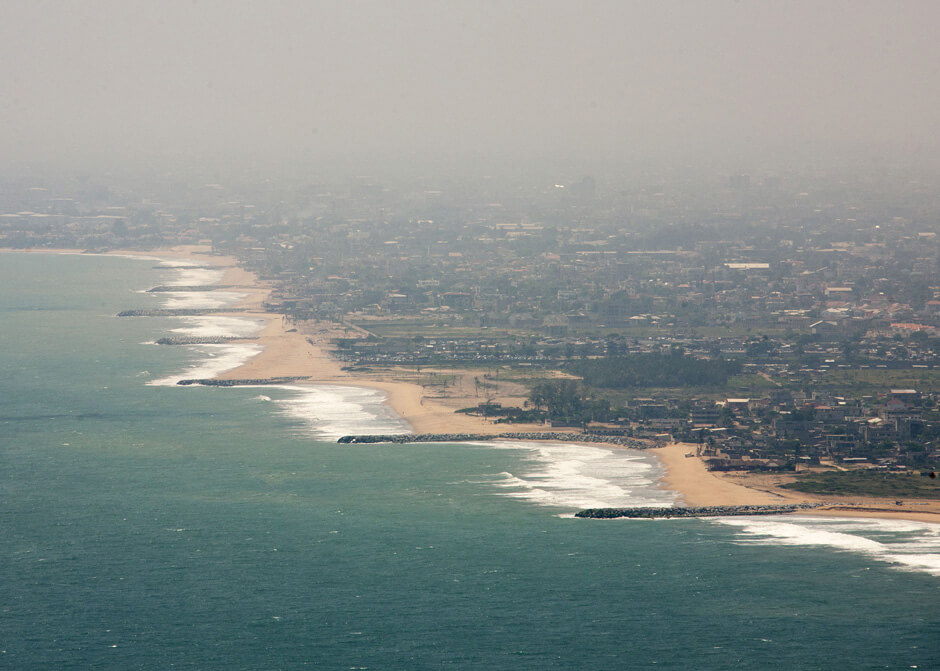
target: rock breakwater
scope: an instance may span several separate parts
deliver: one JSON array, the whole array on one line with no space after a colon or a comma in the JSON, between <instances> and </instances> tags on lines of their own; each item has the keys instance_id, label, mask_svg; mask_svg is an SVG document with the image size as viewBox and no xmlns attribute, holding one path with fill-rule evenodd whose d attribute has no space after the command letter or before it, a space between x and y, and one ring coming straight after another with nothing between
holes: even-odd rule
<instances>
[{"instance_id":1,"label":"rock breakwater","mask_svg":"<svg viewBox=\"0 0 940 671\"><path fill-rule=\"evenodd\" d=\"M582 510L576 513L574 517L600 519L633 518L640 519L696 517L714 517L786 514L819 507L825 504L811 503L775 505L740 505L696 507L649 507L627 508L599 508Z\"/></svg>"},{"instance_id":2,"label":"rock breakwater","mask_svg":"<svg viewBox=\"0 0 940 671\"><path fill-rule=\"evenodd\" d=\"M497 434L453 433L402 434L398 435L349 435L339 438L336 442L347 444L392 443L401 444L423 442L461 442L503 440L547 441L556 441L615 445L635 449L645 449L664 446L664 441L640 440L623 436L612 436L589 433L561 432L505 432Z\"/></svg>"},{"instance_id":3,"label":"rock breakwater","mask_svg":"<svg viewBox=\"0 0 940 671\"><path fill-rule=\"evenodd\" d=\"M206 292L221 289L226 289L231 288L231 285L160 285L146 290L151 293L174 292Z\"/></svg>"},{"instance_id":4,"label":"rock breakwater","mask_svg":"<svg viewBox=\"0 0 940 671\"><path fill-rule=\"evenodd\" d=\"M258 338L252 337L230 336L173 336L169 337L163 337L154 342L160 345L187 345L210 344L224 344L234 341L255 340Z\"/></svg>"},{"instance_id":5,"label":"rock breakwater","mask_svg":"<svg viewBox=\"0 0 940 671\"><path fill-rule=\"evenodd\" d=\"M186 386L195 385L225 387L246 386L273 385L294 383L308 380L308 377L298 376L293 376L289 377L260 378L254 379L216 379L212 378L204 379L187 379L179 380L176 384Z\"/></svg>"}]
</instances>

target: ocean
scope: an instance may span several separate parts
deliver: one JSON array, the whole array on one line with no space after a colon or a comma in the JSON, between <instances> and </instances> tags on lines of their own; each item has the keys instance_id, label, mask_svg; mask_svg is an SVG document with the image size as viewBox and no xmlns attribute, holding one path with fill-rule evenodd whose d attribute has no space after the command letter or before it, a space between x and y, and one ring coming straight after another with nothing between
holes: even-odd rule
<instances>
[{"instance_id":1,"label":"ocean","mask_svg":"<svg viewBox=\"0 0 940 671\"><path fill-rule=\"evenodd\" d=\"M324 385L240 388L176 386L176 380L227 371L258 352L257 342L161 347L153 342L166 335L252 335L262 324L241 316L117 318L119 310L164 307L220 307L239 300L238 291L145 293L152 286L218 283L222 273L147 258L5 253L0 259L0 669L887 669L940 669L940 525L882 520L794 517L662 520L584 520L571 517L582 506L668 505L675 495L658 487L660 465L645 453L591 446L522 443L338 445L335 438L349 432L406 432L409 426L388 409L378 391Z\"/></svg>"}]
</instances>

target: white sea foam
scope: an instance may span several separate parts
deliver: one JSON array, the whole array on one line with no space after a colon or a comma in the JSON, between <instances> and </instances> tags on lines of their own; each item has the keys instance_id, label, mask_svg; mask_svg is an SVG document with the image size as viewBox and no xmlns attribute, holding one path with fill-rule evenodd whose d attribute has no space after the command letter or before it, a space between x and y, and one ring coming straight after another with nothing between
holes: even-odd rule
<instances>
[{"instance_id":1,"label":"white sea foam","mask_svg":"<svg viewBox=\"0 0 940 671\"><path fill-rule=\"evenodd\" d=\"M42 250L43 253L59 255L82 256L89 256L103 258L130 259L133 260L159 261L163 261L162 257L151 256L142 254L124 253L106 253L79 251L50 250Z\"/></svg>"},{"instance_id":2,"label":"white sea foam","mask_svg":"<svg viewBox=\"0 0 940 671\"><path fill-rule=\"evenodd\" d=\"M168 309L216 309L229 306L248 296L243 293L227 291L181 291L177 292L169 291L156 294L162 301L162 307ZM225 270L220 268L190 268L191 262L184 260L163 260L160 265L173 272L172 276L164 280L162 284L166 286L206 286L217 284L224 276Z\"/></svg>"},{"instance_id":3,"label":"white sea foam","mask_svg":"<svg viewBox=\"0 0 940 671\"><path fill-rule=\"evenodd\" d=\"M187 351L195 355L185 371L159 379L150 381L150 385L163 386L174 385L181 379L208 379L240 366L260 352L263 348L255 343L227 343L223 344L206 344L187 346ZM247 337L259 331L264 322L248 318L219 315L203 315L177 318L185 324L172 332L195 336L226 336ZM162 307L170 309L188 308L192 309L213 308L223 308L236 302L246 295L241 293L221 291L199 292L162 292L154 295L162 300ZM165 260L160 264L175 272L175 276L163 283L170 285L208 285L218 282L224 274L223 269L185 268L190 262L183 260Z\"/></svg>"},{"instance_id":4,"label":"white sea foam","mask_svg":"<svg viewBox=\"0 0 940 671\"><path fill-rule=\"evenodd\" d=\"M826 547L837 550L859 553L903 569L920 571L940 576L940 525L924 522L870 518L778 517L761 517L743 518L717 518L712 521L736 528L741 533L741 542L755 544Z\"/></svg>"},{"instance_id":5,"label":"white sea foam","mask_svg":"<svg viewBox=\"0 0 940 671\"><path fill-rule=\"evenodd\" d=\"M150 386L172 386L184 379L205 379L212 378L226 371L231 370L243 364L259 353L263 349L261 345L254 343L234 343L230 344L204 344L187 346L188 350L199 354L199 359L193 362L184 372L148 382Z\"/></svg>"},{"instance_id":6,"label":"white sea foam","mask_svg":"<svg viewBox=\"0 0 940 671\"><path fill-rule=\"evenodd\" d=\"M177 317L185 325L172 329L172 332L190 336L215 337L249 337L255 334L263 328L265 321L249 318L224 315L202 315L198 316Z\"/></svg>"},{"instance_id":7,"label":"white sea foam","mask_svg":"<svg viewBox=\"0 0 940 671\"><path fill-rule=\"evenodd\" d=\"M493 441L472 444L497 448L523 451L527 458L519 472L496 474L493 481L508 496L551 507L574 508L663 506L672 504L676 498L673 492L658 488L657 483L662 474L661 467L652 458L637 451L568 443Z\"/></svg>"},{"instance_id":8,"label":"white sea foam","mask_svg":"<svg viewBox=\"0 0 940 671\"><path fill-rule=\"evenodd\" d=\"M224 269L216 268L190 268L182 267L178 268L174 266L190 265L188 262L164 262L162 265L172 268L176 271L176 276L172 279L166 282L167 285L176 286L202 286L216 284L221 281L225 273Z\"/></svg>"},{"instance_id":9,"label":"white sea foam","mask_svg":"<svg viewBox=\"0 0 940 671\"><path fill-rule=\"evenodd\" d=\"M243 298L248 294L234 292L220 291L187 291L183 292L162 292L158 295L163 299L162 307L168 309L217 309L230 306Z\"/></svg>"},{"instance_id":10,"label":"white sea foam","mask_svg":"<svg viewBox=\"0 0 940 671\"><path fill-rule=\"evenodd\" d=\"M303 432L319 439L334 440L344 435L368 433L373 434L397 435L411 432L408 423L397 415L385 402L385 395L381 391L365 388L334 385L277 385L279 389L289 390L290 396L273 401L282 413L300 422Z\"/></svg>"}]
</instances>

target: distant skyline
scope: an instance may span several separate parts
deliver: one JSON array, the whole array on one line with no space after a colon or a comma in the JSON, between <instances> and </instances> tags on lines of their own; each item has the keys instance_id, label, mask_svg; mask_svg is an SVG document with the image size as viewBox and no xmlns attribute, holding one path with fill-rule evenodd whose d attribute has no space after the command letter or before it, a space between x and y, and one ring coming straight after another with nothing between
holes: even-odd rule
<instances>
[{"instance_id":1,"label":"distant skyline","mask_svg":"<svg viewBox=\"0 0 940 671\"><path fill-rule=\"evenodd\" d=\"M8 0L0 8L0 151L9 164L134 165L180 160L208 164L255 160L261 165L298 162L411 163L431 162L523 165L545 161L563 164L737 161L741 163L801 159L844 161L867 156L917 164L934 161L940 146L936 119L940 105L940 49L934 33L940 22L940 2L785 2L476 2L291 1L259 3L212 0L141 2L135 0L66 2Z\"/></svg>"}]
</instances>

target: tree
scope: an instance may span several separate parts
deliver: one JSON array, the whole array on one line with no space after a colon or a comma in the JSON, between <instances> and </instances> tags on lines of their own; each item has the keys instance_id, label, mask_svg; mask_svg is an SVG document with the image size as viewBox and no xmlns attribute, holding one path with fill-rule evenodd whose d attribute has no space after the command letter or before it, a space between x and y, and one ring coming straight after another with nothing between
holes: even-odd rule
<instances>
[{"instance_id":1,"label":"tree","mask_svg":"<svg viewBox=\"0 0 940 671\"><path fill-rule=\"evenodd\" d=\"M582 396L580 384L574 380L554 380L537 383L531 390L529 396L529 402L537 409L546 408L550 418L555 419L565 419L579 416L583 408L584 400Z\"/></svg>"},{"instance_id":2,"label":"tree","mask_svg":"<svg viewBox=\"0 0 940 671\"><path fill-rule=\"evenodd\" d=\"M719 410L717 422L720 427L731 427L734 425L735 415L731 408L727 406L724 406Z\"/></svg>"}]
</instances>

